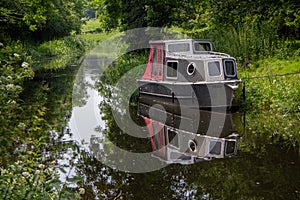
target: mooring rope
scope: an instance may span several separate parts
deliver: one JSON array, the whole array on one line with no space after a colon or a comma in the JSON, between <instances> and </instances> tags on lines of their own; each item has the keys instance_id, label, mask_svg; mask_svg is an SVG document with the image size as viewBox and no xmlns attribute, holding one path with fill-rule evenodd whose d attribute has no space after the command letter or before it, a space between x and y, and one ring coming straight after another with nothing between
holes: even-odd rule
<instances>
[{"instance_id":1,"label":"mooring rope","mask_svg":"<svg viewBox=\"0 0 300 200\"><path fill-rule=\"evenodd\" d=\"M241 79L244 80L254 79L263 78L267 78L278 77L283 76L298 75L296 74L300 75L300 72L294 72L292 73L278 74L270 75L258 76L254 76L243 78Z\"/></svg>"}]
</instances>

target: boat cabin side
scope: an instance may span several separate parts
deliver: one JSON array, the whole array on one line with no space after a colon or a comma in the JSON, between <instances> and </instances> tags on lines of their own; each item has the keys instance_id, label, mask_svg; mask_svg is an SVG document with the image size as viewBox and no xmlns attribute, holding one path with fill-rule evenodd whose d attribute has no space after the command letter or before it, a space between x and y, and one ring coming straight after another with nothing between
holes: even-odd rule
<instances>
[{"instance_id":1,"label":"boat cabin side","mask_svg":"<svg viewBox=\"0 0 300 200\"><path fill-rule=\"evenodd\" d=\"M238 79L237 75L236 60L228 55L221 53L212 52L212 43L208 40L196 40L189 39L185 40L151 41L150 43L150 52L147 67L143 76L142 80L149 80L177 82L187 82L210 81L235 80Z\"/></svg>"}]
</instances>

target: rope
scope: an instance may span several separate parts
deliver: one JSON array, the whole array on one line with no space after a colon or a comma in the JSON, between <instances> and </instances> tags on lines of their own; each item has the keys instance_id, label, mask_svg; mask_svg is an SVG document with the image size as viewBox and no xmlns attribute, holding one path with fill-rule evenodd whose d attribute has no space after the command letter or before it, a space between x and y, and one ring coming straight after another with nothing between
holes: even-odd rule
<instances>
[{"instance_id":1,"label":"rope","mask_svg":"<svg viewBox=\"0 0 300 200\"><path fill-rule=\"evenodd\" d=\"M280 74L270 75L259 76L255 76L244 78L241 79L243 80L251 79L266 78L276 77L285 76L296 75L300 75L300 72L295 72L293 73Z\"/></svg>"}]
</instances>

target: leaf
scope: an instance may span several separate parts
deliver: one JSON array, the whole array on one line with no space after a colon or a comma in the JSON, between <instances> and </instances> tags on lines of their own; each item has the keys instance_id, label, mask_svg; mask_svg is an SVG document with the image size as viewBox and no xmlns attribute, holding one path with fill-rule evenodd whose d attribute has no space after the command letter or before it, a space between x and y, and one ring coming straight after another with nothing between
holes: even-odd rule
<instances>
[{"instance_id":1,"label":"leaf","mask_svg":"<svg viewBox=\"0 0 300 200\"><path fill-rule=\"evenodd\" d=\"M66 174L67 173L65 169L61 167L59 169L62 173Z\"/></svg>"},{"instance_id":2,"label":"leaf","mask_svg":"<svg viewBox=\"0 0 300 200\"><path fill-rule=\"evenodd\" d=\"M61 181L58 179L54 179L48 184L51 185L53 187L54 187L58 188L61 184Z\"/></svg>"},{"instance_id":3,"label":"leaf","mask_svg":"<svg viewBox=\"0 0 300 200\"><path fill-rule=\"evenodd\" d=\"M72 183L76 183L83 180L83 178L79 176L75 176L71 178L67 178L67 181Z\"/></svg>"}]
</instances>

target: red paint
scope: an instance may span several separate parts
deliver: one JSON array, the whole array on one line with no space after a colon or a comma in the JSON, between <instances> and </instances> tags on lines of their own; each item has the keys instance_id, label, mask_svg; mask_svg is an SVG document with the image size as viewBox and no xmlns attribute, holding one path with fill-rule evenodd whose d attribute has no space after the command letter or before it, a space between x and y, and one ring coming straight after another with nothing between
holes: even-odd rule
<instances>
[{"instance_id":1,"label":"red paint","mask_svg":"<svg viewBox=\"0 0 300 200\"><path fill-rule=\"evenodd\" d=\"M164 128L164 124L162 124L145 117L143 117L144 120L148 129L151 143L153 153L162 158L166 158L166 138ZM155 131L153 127L156 127L157 133L153 132ZM157 141L154 139L157 138Z\"/></svg>"},{"instance_id":2,"label":"red paint","mask_svg":"<svg viewBox=\"0 0 300 200\"><path fill-rule=\"evenodd\" d=\"M143 80L150 80L151 78L152 61L153 49L153 47L152 49L151 47L149 56L147 66L145 70L144 75L142 77Z\"/></svg>"},{"instance_id":3,"label":"red paint","mask_svg":"<svg viewBox=\"0 0 300 200\"><path fill-rule=\"evenodd\" d=\"M163 80L164 64L164 52L163 45L161 44L150 45L150 52L148 60L147 66L144 73L142 77L143 80Z\"/></svg>"}]
</instances>

